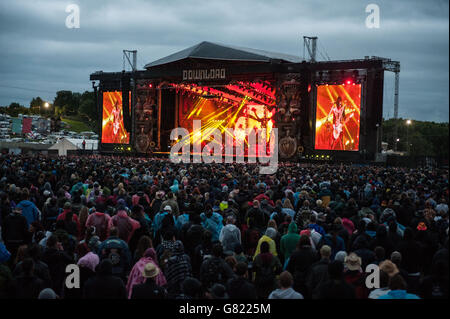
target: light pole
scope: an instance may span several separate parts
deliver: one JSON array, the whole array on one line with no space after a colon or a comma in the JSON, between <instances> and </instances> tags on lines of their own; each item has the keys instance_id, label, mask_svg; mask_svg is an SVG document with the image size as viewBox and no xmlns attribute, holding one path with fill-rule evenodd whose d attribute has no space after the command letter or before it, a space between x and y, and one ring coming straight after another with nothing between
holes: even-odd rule
<instances>
[{"instance_id":1,"label":"light pole","mask_svg":"<svg viewBox=\"0 0 450 319\"><path fill-rule=\"evenodd\" d=\"M408 155L410 155L410 151L409 136L409 128L412 123L412 122L409 118L407 121L406 119L407 133L407 149Z\"/></svg>"}]
</instances>

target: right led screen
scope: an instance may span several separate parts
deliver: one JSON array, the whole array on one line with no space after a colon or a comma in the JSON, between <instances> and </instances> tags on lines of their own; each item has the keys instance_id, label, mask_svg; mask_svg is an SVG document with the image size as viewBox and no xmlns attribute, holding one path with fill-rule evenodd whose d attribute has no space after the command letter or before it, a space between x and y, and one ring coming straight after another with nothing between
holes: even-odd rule
<instances>
[{"instance_id":1,"label":"right led screen","mask_svg":"<svg viewBox=\"0 0 450 319\"><path fill-rule=\"evenodd\" d=\"M354 84L336 85L318 85L317 92L315 142L315 150L359 151L360 118L361 100L361 84Z\"/></svg>"}]
</instances>

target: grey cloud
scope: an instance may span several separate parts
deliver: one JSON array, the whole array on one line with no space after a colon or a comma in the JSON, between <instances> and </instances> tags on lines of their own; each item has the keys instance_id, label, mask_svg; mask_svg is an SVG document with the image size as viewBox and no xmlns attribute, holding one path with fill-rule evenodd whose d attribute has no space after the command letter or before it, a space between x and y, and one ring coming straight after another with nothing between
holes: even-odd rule
<instances>
[{"instance_id":1,"label":"grey cloud","mask_svg":"<svg viewBox=\"0 0 450 319\"><path fill-rule=\"evenodd\" d=\"M66 89L81 91L90 89L89 74L97 70L118 71L122 69L122 49L137 49L139 66L205 40L299 55L303 54L302 35L319 35L319 50L334 59L362 58L366 55L385 56L401 62L400 105L400 116L439 121L448 120L449 83L448 0L424 1L419 0L381 1L332 1L320 0L252 1L234 0L230 1L182 0L160 1L130 0L90 1L86 0L74 1L45 0L35 1L20 0L0 2L0 68L2 75L0 82L0 105L6 105L16 100L24 104L36 95L51 100L55 94L6 88L1 86L18 86L47 91ZM64 10L68 3L79 3L81 14L81 29L68 29L63 25L68 14ZM381 29L367 29L364 24L367 14L364 9L369 2L380 5ZM384 114L392 116L392 75L386 73Z\"/></svg>"}]
</instances>

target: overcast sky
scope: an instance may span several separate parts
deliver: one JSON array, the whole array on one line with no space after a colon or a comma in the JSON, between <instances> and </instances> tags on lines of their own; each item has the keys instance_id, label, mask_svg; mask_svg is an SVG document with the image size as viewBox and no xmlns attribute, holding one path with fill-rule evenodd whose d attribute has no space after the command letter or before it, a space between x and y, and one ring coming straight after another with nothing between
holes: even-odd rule
<instances>
[{"instance_id":1,"label":"overcast sky","mask_svg":"<svg viewBox=\"0 0 450 319\"><path fill-rule=\"evenodd\" d=\"M317 0L258 1L232 0L221 1L207 0L125 0L81 0L77 1L47 0L0 0L0 105L7 105L15 101L28 106L32 97L40 96L45 100L52 101L57 90L83 91L92 89L89 74L97 70L110 71L122 71L122 49L138 49L138 66L141 70L145 64L205 40L303 56L303 35L319 36L319 53L326 54L333 60L363 58L367 55L387 57L401 62L399 110L400 117L443 122L449 119L449 0L426 1L422 0L353 1ZM384 104L384 117L393 117L393 73L386 73ZM364 8L371 3L377 4L380 9L380 28L367 29L365 22L367 15ZM66 6L73 3L80 7L80 29L66 29Z\"/></svg>"}]
</instances>

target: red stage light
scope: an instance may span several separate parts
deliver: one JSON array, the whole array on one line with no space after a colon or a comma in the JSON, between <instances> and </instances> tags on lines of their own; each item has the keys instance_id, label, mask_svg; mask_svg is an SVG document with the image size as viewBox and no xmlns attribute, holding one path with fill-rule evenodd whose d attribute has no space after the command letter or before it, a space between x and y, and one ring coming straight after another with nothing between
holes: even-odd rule
<instances>
[{"instance_id":1,"label":"red stage light","mask_svg":"<svg viewBox=\"0 0 450 319\"><path fill-rule=\"evenodd\" d=\"M151 84L148 85L150 89L151 88L154 86Z\"/></svg>"},{"instance_id":2,"label":"red stage light","mask_svg":"<svg viewBox=\"0 0 450 319\"><path fill-rule=\"evenodd\" d=\"M349 85L353 82L351 80L347 80L346 83L348 85Z\"/></svg>"}]
</instances>

